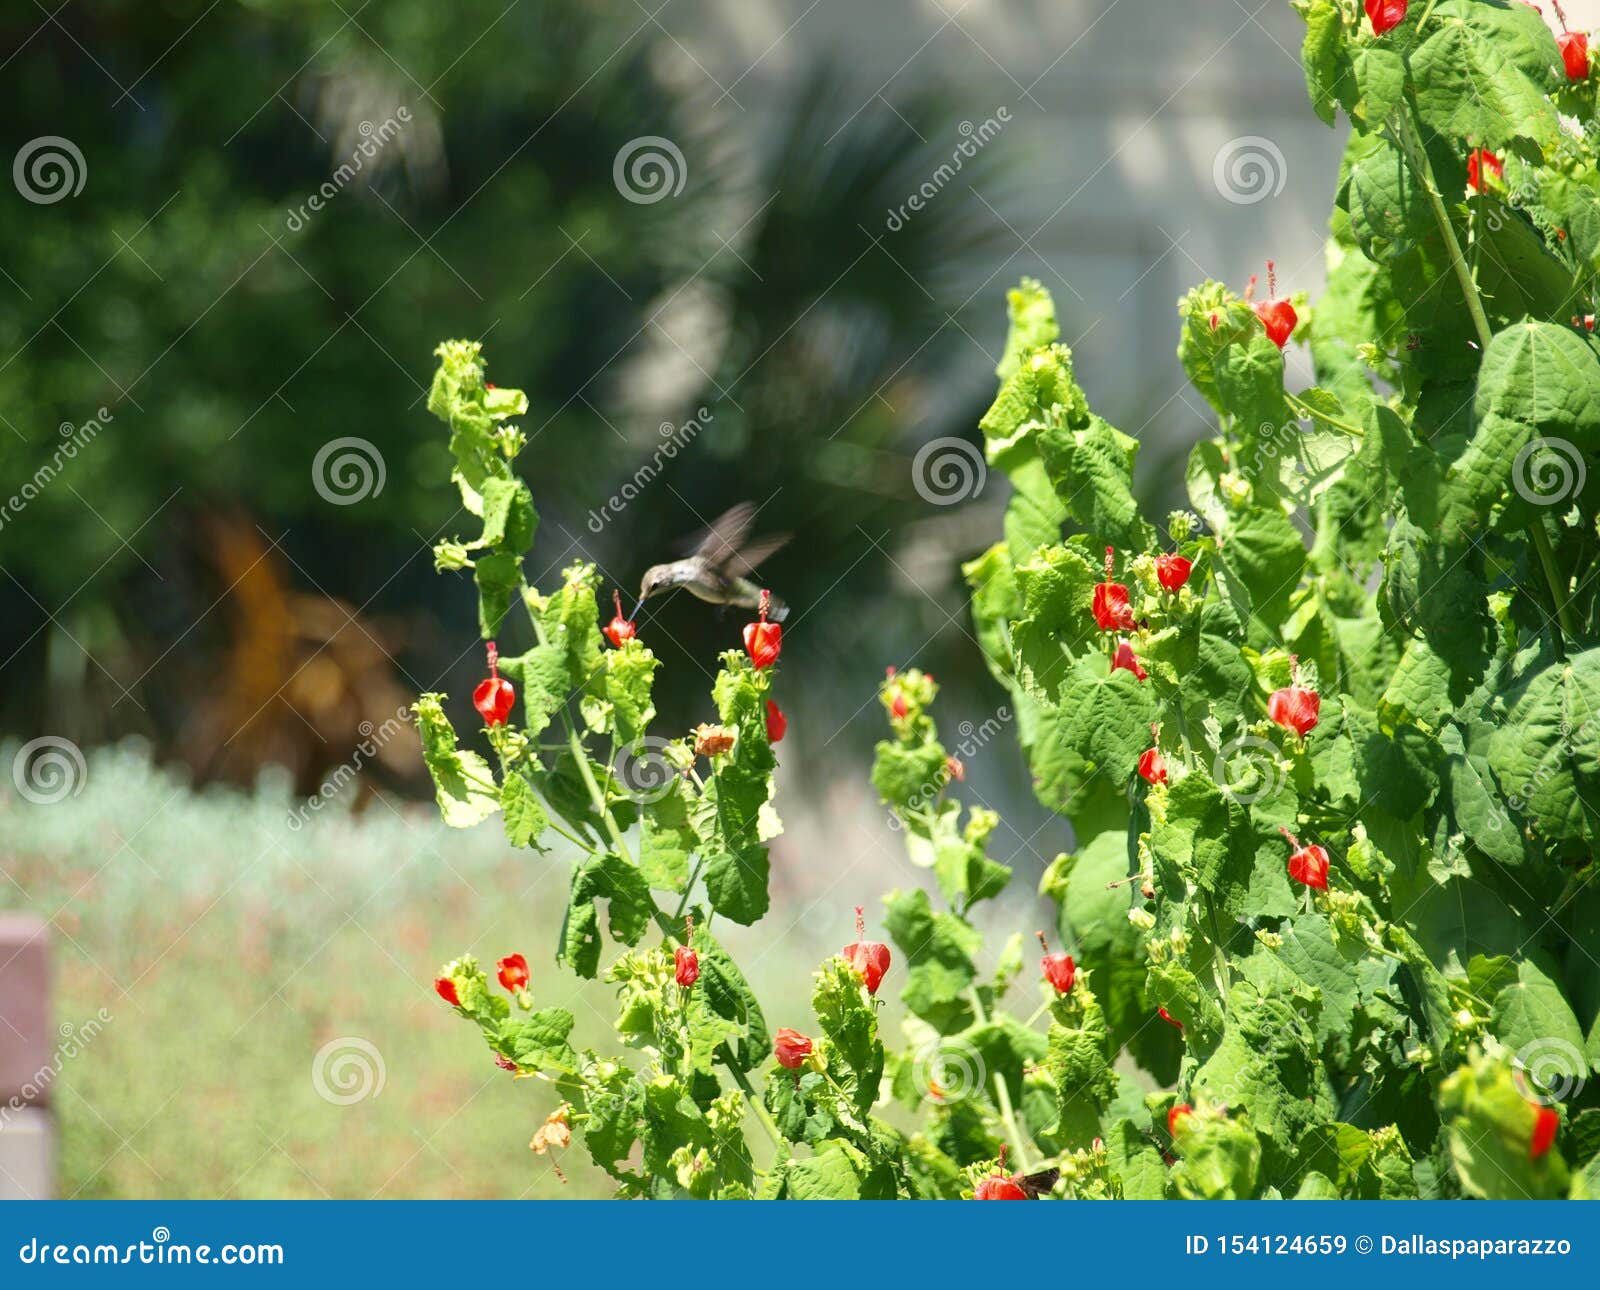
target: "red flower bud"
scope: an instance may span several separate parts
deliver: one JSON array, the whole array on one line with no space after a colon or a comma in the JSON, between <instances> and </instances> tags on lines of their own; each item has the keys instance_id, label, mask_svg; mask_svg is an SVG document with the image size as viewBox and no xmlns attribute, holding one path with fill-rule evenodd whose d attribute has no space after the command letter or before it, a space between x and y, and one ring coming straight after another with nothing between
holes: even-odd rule
<instances>
[{"instance_id":1,"label":"red flower bud","mask_svg":"<svg viewBox=\"0 0 1600 1290\"><path fill-rule=\"evenodd\" d=\"M1586 79L1589 73L1588 42L1587 34L1580 32L1564 32L1558 38L1558 46L1562 56L1567 78L1571 81L1580 81Z\"/></svg>"},{"instance_id":2,"label":"red flower bud","mask_svg":"<svg viewBox=\"0 0 1600 1290\"><path fill-rule=\"evenodd\" d=\"M637 633L635 623L624 617L620 600L620 592L613 590L615 612L614 617L609 624L602 628L602 632L614 647L621 648L626 641L634 639Z\"/></svg>"},{"instance_id":3,"label":"red flower bud","mask_svg":"<svg viewBox=\"0 0 1600 1290\"><path fill-rule=\"evenodd\" d=\"M1560 1126L1559 1114L1549 1106L1540 1105L1535 1107L1535 1119L1530 1142L1529 1157L1536 1160L1546 1154L1552 1146Z\"/></svg>"},{"instance_id":4,"label":"red flower bud","mask_svg":"<svg viewBox=\"0 0 1600 1290\"><path fill-rule=\"evenodd\" d=\"M1268 714L1272 721L1302 737L1318 724L1321 698L1316 691L1298 685L1299 671L1297 658L1291 657L1291 685L1276 691L1269 697Z\"/></svg>"},{"instance_id":5,"label":"red flower bud","mask_svg":"<svg viewBox=\"0 0 1600 1290\"><path fill-rule=\"evenodd\" d=\"M1074 984L1076 971L1073 957L1063 952L1050 953L1043 930L1037 933L1041 948L1046 951L1041 961L1041 968L1044 976L1060 996L1070 993Z\"/></svg>"},{"instance_id":6,"label":"red flower bud","mask_svg":"<svg viewBox=\"0 0 1600 1290\"><path fill-rule=\"evenodd\" d=\"M1158 1016L1163 1020L1179 1029L1181 1032L1184 1028L1184 1024L1180 1021L1172 1016L1165 1007L1158 1007Z\"/></svg>"},{"instance_id":7,"label":"red flower bud","mask_svg":"<svg viewBox=\"0 0 1600 1290\"><path fill-rule=\"evenodd\" d=\"M791 1028L784 1027L777 1030L774 1041L774 1054L780 1065L787 1069L798 1069L812 1053L814 1045L812 1039Z\"/></svg>"},{"instance_id":8,"label":"red flower bud","mask_svg":"<svg viewBox=\"0 0 1600 1290\"><path fill-rule=\"evenodd\" d=\"M1154 563L1158 580L1163 588L1170 592L1176 592L1187 582L1192 570L1192 561L1173 552L1156 556Z\"/></svg>"},{"instance_id":9,"label":"red flower bud","mask_svg":"<svg viewBox=\"0 0 1600 1290\"><path fill-rule=\"evenodd\" d=\"M1329 855L1321 845L1301 846L1296 838L1287 829L1280 826L1279 830L1291 846L1291 854L1288 861L1288 871L1292 879L1308 887L1326 891L1328 884Z\"/></svg>"},{"instance_id":10,"label":"red flower bud","mask_svg":"<svg viewBox=\"0 0 1600 1290\"><path fill-rule=\"evenodd\" d=\"M1169 1111L1167 1121L1170 1136L1176 1137L1179 1125L1192 1115L1193 1109L1191 1105L1187 1103L1174 1105Z\"/></svg>"},{"instance_id":11,"label":"red flower bud","mask_svg":"<svg viewBox=\"0 0 1600 1290\"><path fill-rule=\"evenodd\" d=\"M1139 682L1146 679L1147 673L1139 663L1128 642L1124 641L1119 643L1114 653L1111 664L1111 672L1120 669L1131 671Z\"/></svg>"},{"instance_id":12,"label":"red flower bud","mask_svg":"<svg viewBox=\"0 0 1600 1290\"><path fill-rule=\"evenodd\" d=\"M891 963L890 951L885 944L865 940L864 910L859 905L856 909L857 941L843 948L841 955L847 960L854 971L862 977L869 994L875 995L883 977L887 972Z\"/></svg>"},{"instance_id":13,"label":"red flower bud","mask_svg":"<svg viewBox=\"0 0 1600 1290\"><path fill-rule=\"evenodd\" d=\"M891 702L891 714L894 719L900 720L905 718L908 712L908 704L903 694L897 689Z\"/></svg>"},{"instance_id":14,"label":"red flower bud","mask_svg":"<svg viewBox=\"0 0 1600 1290\"><path fill-rule=\"evenodd\" d=\"M1467 187L1470 192L1481 192L1483 188L1483 177L1485 172L1493 174L1497 178L1503 178L1504 168L1502 161L1491 151L1482 148L1474 150L1469 156L1467 163Z\"/></svg>"},{"instance_id":15,"label":"red flower bud","mask_svg":"<svg viewBox=\"0 0 1600 1290\"><path fill-rule=\"evenodd\" d=\"M490 676L478 684L473 693L473 703L486 725L491 727L505 724L515 702L515 691L511 684L498 675L498 652L494 642L485 643Z\"/></svg>"},{"instance_id":16,"label":"red flower bud","mask_svg":"<svg viewBox=\"0 0 1600 1290\"><path fill-rule=\"evenodd\" d=\"M453 1006L460 1007L460 999L453 977L442 976L435 979L434 986L437 993L444 1001Z\"/></svg>"},{"instance_id":17,"label":"red flower bud","mask_svg":"<svg viewBox=\"0 0 1600 1290\"><path fill-rule=\"evenodd\" d=\"M976 1184L973 1200L1025 1200L1029 1198L1026 1192L1020 1185L1020 1176L1007 1174L1005 1170L1006 1147L1002 1143L997 1170L982 1179Z\"/></svg>"},{"instance_id":18,"label":"red flower bud","mask_svg":"<svg viewBox=\"0 0 1600 1290\"><path fill-rule=\"evenodd\" d=\"M497 964L499 982L508 991L516 993L527 988L530 978L529 968L525 958L520 952L500 959Z\"/></svg>"},{"instance_id":19,"label":"red flower bud","mask_svg":"<svg viewBox=\"0 0 1600 1290\"><path fill-rule=\"evenodd\" d=\"M1407 10L1407 0L1365 0L1365 11L1376 35L1383 35L1404 20Z\"/></svg>"},{"instance_id":20,"label":"red flower bud","mask_svg":"<svg viewBox=\"0 0 1600 1290\"><path fill-rule=\"evenodd\" d=\"M677 984L685 988L692 987L698 979L700 969L697 953L687 945L681 945L676 948L674 957L675 965L675 977Z\"/></svg>"},{"instance_id":21,"label":"red flower bud","mask_svg":"<svg viewBox=\"0 0 1600 1290\"><path fill-rule=\"evenodd\" d=\"M756 669L764 669L778 660L781 650L782 629L779 624L768 621L770 591L762 590L758 621L747 624L743 630L743 640L746 651Z\"/></svg>"},{"instance_id":22,"label":"red flower bud","mask_svg":"<svg viewBox=\"0 0 1600 1290\"><path fill-rule=\"evenodd\" d=\"M1134 622L1127 586L1113 581L1114 549L1107 546L1105 558L1105 580L1095 585L1092 598L1092 612L1101 631L1132 629Z\"/></svg>"},{"instance_id":23,"label":"red flower bud","mask_svg":"<svg viewBox=\"0 0 1600 1290\"><path fill-rule=\"evenodd\" d=\"M1167 766L1158 748L1153 747L1144 751L1140 756L1137 767L1138 774L1150 784L1165 784L1169 782Z\"/></svg>"},{"instance_id":24,"label":"red flower bud","mask_svg":"<svg viewBox=\"0 0 1600 1290\"><path fill-rule=\"evenodd\" d=\"M518 1072L519 1068L516 1062L502 1054L497 1053L494 1059L497 1066L503 1070L514 1073Z\"/></svg>"},{"instance_id":25,"label":"red flower bud","mask_svg":"<svg viewBox=\"0 0 1600 1290\"><path fill-rule=\"evenodd\" d=\"M787 727L787 719L775 701L768 699L766 706L766 731L769 744L776 744L784 738Z\"/></svg>"}]
</instances>

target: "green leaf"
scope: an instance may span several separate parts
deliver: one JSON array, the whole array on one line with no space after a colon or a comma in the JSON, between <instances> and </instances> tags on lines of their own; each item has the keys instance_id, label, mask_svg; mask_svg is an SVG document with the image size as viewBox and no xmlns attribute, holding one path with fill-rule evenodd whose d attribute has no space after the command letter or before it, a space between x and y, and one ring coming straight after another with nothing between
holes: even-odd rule
<instances>
[{"instance_id":1,"label":"green leaf","mask_svg":"<svg viewBox=\"0 0 1600 1290\"><path fill-rule=\"evenodd\" d=\"M1560 986L1531 961L1518 964L1516 981L1502 988L1494 998L1490 1030L1523 1069L1529 1097L1563 1098L1587 1079L1590 1061L1585 1051L1585 1035Z\"/></svg>"},{"instance_id":2,"label":"green leaf","mask_svg":"<svg viewBox=\"0 0 1600 1290\"><path fill-rule=\"evenodd\" d=\"M1600 723L1592 719L1600 706L1600 649L1592 649L1551 664L1536 673L1522 686L1508 715L1489 743L1489 765L1502 788L1546 838L1575 844L1593 836L1593 824L1586 803L1596 801L1600 786Z\"/></svg>"},{"instance_id":3,"label":"green leaf","mask_svg":"<svg viewBox=\"0 0 1600 1290\"><path fill-rule=\"evenodd\" d=\"M728 1047L725 1059L740 1070L748 1072L766 1061L771 1052L771 1038L761 1008L747 980L726 950L700 923L694 929L692 943L699 957L700 975L697 986L706 1003L714 1013L739 1027L739 1038Z\"/></svg>"},{"instance_id":4,"label":"green leaf","mask_svg":"<svg viewBox=\"0 0 1600 1290\"><path fill-rule=\"evenodd\" d=\"M964 1028L973 1015L965 995L978 973L972 958L982 945L982 936L963 920L951 914L932 910L927 893L919 889L907 892L891 891L885 898L885 925L907 968L907 983L901 994L907 1008L945 1034Z\"/></svg>"},{"instance_id":5,"label":"green leaf","mask_svg":"<svg viewBox=\"0 0 1600 1290\"><path fill-rule=\"evenodd\" d=\"M1231 523L1218 544L1218 561L1247 596L1251 612L1269 627L1280 623L1305 568L1306 554L1303 540L1281 508L1271 505L1255 507Z\"/></svg>"},{"instance_id":6,"label":"green leaf","mask_svg":"<svg viewBox=\"0 0 1600 1290\"><path fill-rule=\"evenodd\" d=\"M1555 110L1545 93L1555 85L1553 69L1561 63L1551 34L1538 15L1527 6L1467 0L1444 0L1435 10L1426 37L1409 56L1417 109L1426 128L1456 138L1468 146L1496 149L1517 145L1548 149L1555 145L1560 131Z\"/></svg>"},{"instance_id":7,"label":"green leaf","mask_svg":"<svg viewBox=\"0 0 1600 1290\"><path fill-rule=\"evenodd\" d=\"M691 856L698 850L698 839L691 820L685 780L676 776L665 795L641 805L639 862L641 870L651 888L680 893L687 887Z\"/></svg>"},{"instance_id":8,"label":"green leaf","mask_svg":"<svg viewBox=\"0 0 1600 1290\"><path fill-rule=\"evenodd\" d=\"M518 847L536 847L539 839L549 825L549 819L526 777L520 773L513 771L507 774L502 785L500 801L503 812L506 835L511 845Z\"/></svg>"},{"instance_id":9,"label":"green leaf","mask_svg":"<svg viewBox=\"0 0 1600 1290\"><path fill-rule=\"evenodd\" d=\"M1089 415L1087 402L1075 379L1071 351L1064 345L1056 344L1030 353L1003 383L994 403L979 422L986 440L986 454L991 465L1009 471L1037 456L1036 437L1047 415L1057 408L1056 421L1070 426L1086 424Z\"/></svg>"},{"instance_id":10,"label":"green leaf","mask_svg":"<svg viewBox=\"0 0 1600 1290\"><path fill-rule=\"evenodd\" d=\"M657 911L642 872L615 854L604 854L590 858L573 870L567 914L561 934L561 958L581 976L592 979L597 975L600 953L599 914L594 902L601 897L609 901L609 926L613 939L630 946L637 944Z\"/></svg>"},{"instance_id":11,"label":"green leaf","mask_svg":"<svg viewBox=\"0 0 1600 1290\"><path fill-rule=\"evenodd\" d=\"M458 747L455 732L442 707L443 696L438 694L421 695L413 708L421 740L424 759L435 785L437 802L445 825L456 828L467 828L476 825L500 809L500 792L487 763L479 754Z\"/></svg>"},{"instance_id":12,"label":"green leaf","mask_svg":"<svg viewBox=\"0 0 1600 1290\"><path fill-rule=\"evenodd\" d=\"M1131 549L1146 549L1153 541L1153 530L1140 516L1132 491L1132 479L1139 443L1092 413L1085 425L1072 425L1056 415L1048 418L1038 436L1040 454L1056 492L1071 518L1076 519L1096 540Z\"/></svg>"},{"instance_id":13,"label":"green leaf","mask_svg":"<svg viewBox=\"0 0 1600 1290\"><path fill-rule=\"evenodd\" d=\"M884 1068L884 1050L878 1036L878 1015L858 974L841 958L833 958L816 973L812 1007L826 1039L829 1069L845 1088L857 1116L865 1117L877 1099ZM843 1069L836 1069L835 1056L843 1063Z\"/></svg>"},{"instance_id":14,"label":"green leaf","mask_svg":"<svg viewBox=\"0 0 1600 1290\"><path fill-rule=\"evenodd\" d=\"M532 546L538 521L530 490L522 480L513 478L494 478L486 481L483 490L483 514L484 526L480 541L486 546L520 556Z\"/></svg>"},{"instance_id":15,"label":"green leaf","mask_svg":"<svg viewBox=\"0 0 1600 1290\"><path fill-rule=\"evenodd\" d=\"M520 656L500 657L499 666L502 674L512 682L523 705L524 733L531 739L541 734L565 702L571 691L565 654L557 645L548 644L536 646Z\"/></svg>"},{"instance_id":16,"label":"green leaf","mask_svg":"<svg viewBox=\"0 0 1600 1290\"><path fill-rule=\"evenodd\" d=\"M509 552L497 552L481 556L474 562L474 573L479 595L479 623L481 635L487 639L496 635L523 583L520 554Z\"/></svg>"},{"instance_id":17,"label":"green leaf","mask_svg":"<svg viewBox=\"0 0 1600 1290\"><path fill-rule=\"evenodd\" d=\"M1060 330L1052 297L1042 284L1030 277L1023 277L1018 286L1007 292L1009 327L1002 357L996 369L996 376L1003 382L1013 376L1021 366L1023 359L1037 349L1050 344L1059 338Z\"/></svg>"},{"instance_id":18,"label":"green leaf","mask_svg":"<svg viewBox=\"0 0 1600 1290\"><path fill-rule=\"evenodd\" d=\"M611 714L615 735L620 744L630 746L643 737L656 713L651 698L654 674L660 662L651 651L635 638L628 641L620 648L604 654L604 694L611 707Z\"/></svg>"},{"instance_id":19,"label":"green leaf","mask_svg":"<svg viewBox=\"0 0 1600 1290\"><path fill-rule=\"evenodd\" d=\"M1498 507L1502 527L1520 527L1541 517L1548 505L1574 500L1574 479L1586 456L1600 447L1600 349L1592 338L1555 324L1523 321L1496 333L1484 355L1473 406L1474 435L1447 471L1442 497L1441 527L1447 542L1462 544L1489 525Z\"/></svg>"},{"instance_id":20,"label":"green leaf","mask_svg":"<svg viewBox=\"0 0 1600 1290\"><path fill-rule=\"evenodd\" d=\"M500 1031L498 1049L520 1067L547 1072L555 1071L569 1073L578 1070L578 1060L567 1041L574 1024L573 1013L561 1008L550 1008L536 1011L504 1023Z\"/></svg>"}]
</instances>

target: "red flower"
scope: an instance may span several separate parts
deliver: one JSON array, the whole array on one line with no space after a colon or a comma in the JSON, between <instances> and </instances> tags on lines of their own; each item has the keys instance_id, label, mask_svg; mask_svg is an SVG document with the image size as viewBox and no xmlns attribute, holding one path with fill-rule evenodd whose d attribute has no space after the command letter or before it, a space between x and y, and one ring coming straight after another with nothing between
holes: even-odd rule
<instances>
[{"instance_id":1,"label":"red flower","mask_svg":"<svg viewBox=\"0 0 1600 1290\"><path fill-rule=\"evenodd\" d=\"M811 1054L814 1046L812 1039L791 1028L784 1027L777 1030L774 1041L774 1054L780 1065L787 1069L798 1069Z\"/></svg>"},{"instance_id":2,"label":"red flower","mask_svg":"<svg viewBox=\"0 0 1600 1290\"><path fill-rule=\"evenodd\" d=\"M1135 622L1129 600L1129 591L1125 585L1112 581L1114 561L1114 549L1107 546L1105 558L1105 581L1096 584L1093 590L1092 612L1101 631L1132 629Z\"/></svg>"},{"instance_id":3,"label":"red flower","mask_svg":"<svg viewBox=\"0 0 1600 1290\"><path fill-rule=\"evenodd\" d=\"M1383 35L1404 20L1407 10L1407 0L1365 0L1365 11L1372 25L1375 34Z\"/></svg>"},{"instance_id":4,"label":"red flower","mask_svg":"<svg viewBox=\"0 0 1600 1290\"><path fill-rule=\"evenodd\" d=\"M1029 1198L1026 1192L1020 1185L1020 1175L1006 1174L1005 1169L1006 1146L1002 1143L997 1169L976 1184L973 1200L1025 1200Z\"/></svg>"},{"instance_id":5,"label":"red flower","mask_svg":"<svg viewBox=\"0 0 1600 1290\"><path fill-rule=\"evenodd\" d=\"M1329 855L1323 847L1313 844L1302 848L1295 836L1281 826L1279 830L1291 846L1292 851L1288 861L1288 871L1292 879L1308 887L1326 891L1328 884Z\"/></svg>"},{"instance_id":6,"label":"red flower","mask_svg":"<svg viewBox=\"0 0 1600 1290\"><path fill-rule=\"evenodd\" d=\"M434 987L438 995L449 1004L455 1007L461 1007L459 995L453 978L446 976L442 976L435 979Z\"/></svg>"},{"instance_id":7,"label":"red flower","mask_svg":"<svg viewBox=\"0 0 1600 1290\"><path fill-rule=\"evenodd\" d=\"M497 962L498 978L501 985L508 991L516 993L527 988L530 978L529 966L523 954L517 953L502 958Z\"/></svg>"},{"instance_id":8,"label":"red flower","mask_svg":"<svg viewBox=\"0 0 1600 1290\"><path fill-rule=\"evenodd\" d=\"M1467 190L1480 193L1483 188L1483 176L1485 172L1491 173L1497 178L1503 178L1504 170L1502 161L1491 151L1479 148L1473 151L1469 156L1467 163Z\"/></svg>"},{"instance_id":9,"label":"red flower","mask_svg":"<svg viewBox=\"0 0 1600 1290\"><path fill-rule=\"evenodd\" d=\"M1050 953L1044 932L1040 930L1037 934L1041 947L1046 951L1041 961L1041 968L1044 976L1055 989L1059 996L1070 993L1074 985L1076 969L1073 958L1064 952Z\"/></svg>"},{"instance_id":10,"label":"red flower","mask_svg":"<svg viewBox=\"0 0 1600 1290\"><path fill-rule=\"evenodd\" d=\"M1169 592L1176 592L1187 582L1192 570L1192 562L1186 558L1175 553L1167 553L1155 557L1156 574L1161 586Z\"/></svg>"},{"instance_id":11,"label":"red flower","mask_svg":"<svg viewBox=\"0 0 1600 1290\"><path fill-rule=\"evenodd\" d=\"M1118 644L1113 656L1111 664L1111 672L1120 669L1131 671L1139 682L1146 679L1147 673L1139 663L1131 647L1125 640Z\"/></svg>"},{"instance_id":12,"label":"red flower","mask_svg":"<svg viewBox=\"0 0 1600 1290\"><path fill-rule=\"evenodd\" d=\"M891 714L894 719L901 720L905 718L908 712L908 704L903 694L897 689L891 702Z\"/></svg>"},{"instance_id":13,"label":"red flower","mask_svg":"<svg viewBox=\"0 0 1600 1290\"><path fill-rule=\"evenodd\" d=\"M1286 345L1298 322L1296 311L1287 299L1255 303L1253 307L1268 336L1278 348L1282 349Z\"/></svg>"},{"instance_id":14,"label":"red flower","mask_svg":"<svg viewBox=\"0 0 1600 1290\"><path fill-rule=\"evenodd\" d=\"M1184 1029L1184 1024L1180 1021L1172 1016L1165 1007L1158 1007L1158 1016L1163 1020L1176 1027L1181 1031Z\"/></svg>"},{"instance_id":15,"label":"red flower","mask_svg":"<svg viewBox=\"0 0 1600 1290\"><path fill-rule=\"evenodd\" d=\"M854 971L862 977L869 994L875 995L883 977L890 967L891 957L888 947L884 944L865 940L864 916L862 907L857 906L856 911L857 941L843 948L841 955L847 960Z\"/></svg>"},{"instance_id":16,"label":"red flower","mask_svg":"<svg viewBox=\"0 0 1600 1290\"><path fill-rule=\"evenodd\" d=\"M1320 699L1318 692L1298 685L1299 671L1297 657L1291 657L1291 686L1276 690L1269 698L1268 715L1273 722L1303 737L1319 723Z\"/></svg>"},{"instance_id":17,"label":"red flower","mask_svg":"<svg viewBox=\"0 0 1600 1290\"><path fill-rule=\"evenodd\" d=\"M1167 1121L1170 1136L1176 1137L1178 1126L1191 1116L1193 1112L1192 1106L1187 1103L1174 1105L1169 1111Z\"/></svg>"},{"instance_id":18,"label":"red flower","mask_svg":"<svg viewBox=\"0 0 1600 1290\"><path fill-rule=\"evenodd\" d=\"M755 667L760 670L768 667L778 659L781 651L782 628L779 624L768 621L770 591L762 590L758 621L747 624L743 630L743 639L746 651Z\"/></svg>"},{"instance_id":19,"label":"red flower","mask_svg":"<svg viewBox=\"0 0 1600 1290\"><path fill-rule=\"evenodd\" d=\"M625 618L622 611L619 591L613 591L615 611L614 617L609 624L602 628L602 632L614 647L621 648L626 641L634 639L637 633L635 623Z\"/></svg>"},{"instance_id":20,"label":"red flower","mask_svg":"<svg viewBox=\"0 0 1600 1290\"><path fill-rule=\"evenodd\" d=\"M1529 1157L1536 1160L1546 1154L1552 1147L1560 1125L1559 1115L1552 1107L1540 1105L1535 1108L1535 1120L1529 1147Z\"/></svg>"},{"instance_id":21,"label":"red flower","mask_svg":"<svg viewBox=\"0 0 1600 1290\"><path fill-rule=\"evenodd\" d=\"M1169 783L1168 768L1158 748L1152 747L1143 752L1139 759L1137 769L1139 775L1152 785Z\"/></svg>"},{"instance_id":22,"label":"red flower","mask_svg":"<svg viewBox=\"0 0 1600 1290\"><path fill-rule=\"evenodd\" d=\"M1558 38L1558 44L1562 57L1567 77L1571 81L1580 81L1587 78L1589 70L1587 33L1579 32L1564 32Z\"/></svg>"},{"instance_id":23,"label":"red flower","mask_svg":"<svg viewBox=\"0 0 1600 1290\"><path fill-rule=\"evenodd\" d=\"M769 744L776 744L784 738L787 727L787 720L784 714L775 702L769 698L766 705L766 731Z\"/></svg>"},{"instance_id":24,"label":"red flower","mask_svg":"<svg viewBox=\"0 0 1600 1290\"><path fill-rule=\"evenodd\" d=\"M490 641L485 644L490 676L478 684L473 693L473 704L482 717L486 725L491 727L505 724L515 701L515 691L511 684L498 675L498 654L495 642Z\"/></svg>"},{"instance_id":25,"label":"red flower","mask_svg":"<svg viewBox=\"0 0 1600 1290\"><path fill-rule=\"evenodd\" d=\"M496 1064L500 1069L515 1073L520 1070L516 1062L502 1054L497 1053L494 1059Z\"/></svg>"},{"instance_id":26,"label":"red flower","mask_svg":"<svg viewBox=\"0 0 1600 1290\"><path fill-rule=\"evenodd\" d=\"M680 986L687 988L694 985L699 975L699 965L697 953L687 945L681 945L676 948L674 957L675 965L675 979Z\"/></svg>"}]
</instances>

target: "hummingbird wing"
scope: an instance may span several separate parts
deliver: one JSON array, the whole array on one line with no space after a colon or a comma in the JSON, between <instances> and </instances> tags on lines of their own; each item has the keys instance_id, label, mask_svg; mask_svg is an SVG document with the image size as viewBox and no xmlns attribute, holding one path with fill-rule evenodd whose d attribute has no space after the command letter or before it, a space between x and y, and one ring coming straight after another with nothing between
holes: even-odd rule
<instances>
[{"instance_id":1,"label":"hummingbird wing","mask_svg":"<svg viewBox=\"0 0 1600 1290\"><path fill-rule=\"evenodd\" d=\"M725 567L726 572L735 577L749 576L760 563L780 549L790 540L791 535L786 532L766 536L747 542L736 552Z\"/></svg>"},{"instance_id":2,"label":"hummingbird wing","mask_svg":"<svg viewBox=\"0 0 1600 1290\"><path fill-rule=\"evenodd\" d=\"M757 509L751 502L743 502L731 508L715 520L698 539L691 553L691 558L702 559L719 570L732 558L748 538Z\"/></svg>"}]
</instances>

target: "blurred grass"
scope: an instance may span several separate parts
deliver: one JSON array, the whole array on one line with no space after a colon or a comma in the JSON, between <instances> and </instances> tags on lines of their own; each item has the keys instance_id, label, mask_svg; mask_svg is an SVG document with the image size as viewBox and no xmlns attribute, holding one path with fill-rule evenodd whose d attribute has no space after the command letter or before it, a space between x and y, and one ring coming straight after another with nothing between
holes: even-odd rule
<instances>
[{"instance_id":1,"label":"blurred grass","mask_svg":"<svg viewBox=\"0 0 1600 1290\"><path fill-rule=\"evenodd\" d=\"M355 816L337 800L292 831L287 786L269 777L252 793L215 789L194 793L181 779L152 768L142 748L127 746L91 754L80 794L49 806L24 801L6 780L0 802L0 907L31 909L53 924L57 1022L85 1023L104 1007L113 1020L61 1069L52 1094L60 1125L59 1187L62 1197L573 1197L611 1194L611 1186L578 1148L562 1154L567 1183L526 1142L557 1101L547 1085L500 1072L475 1033L449 1013L430 989L435 966L467 949L487 961L519 949L533 964L536 1003L569 1007L578 1017L574 1043L611 1051L610 996L604 984L581 983L550 960L566 898L568 858L512 852L491 825L461 834L440 826L431 807L371 801ZM329 1041L353 1037L374 1046L382 1061L382 1091L345 1106L324 1100L313 1083L313 1059ZM813 947L804 929L751 973L758 991L786 985L801 1008Z\"/></svg>"}]
</instances>

